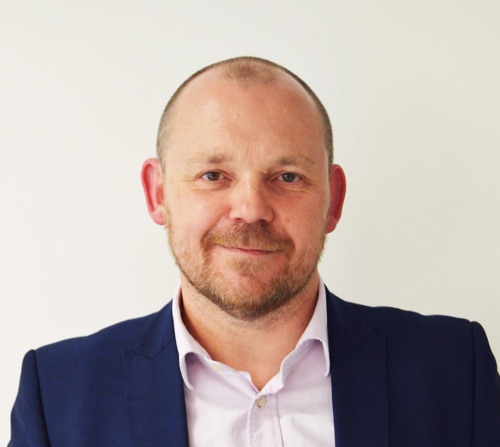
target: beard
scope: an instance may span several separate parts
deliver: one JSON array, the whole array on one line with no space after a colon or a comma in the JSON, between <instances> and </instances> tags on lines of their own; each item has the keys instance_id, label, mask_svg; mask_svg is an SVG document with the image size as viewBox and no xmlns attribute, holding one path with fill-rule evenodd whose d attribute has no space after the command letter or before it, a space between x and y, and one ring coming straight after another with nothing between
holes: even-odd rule
<instances>
[{"instance_id":1,"label":"beard","mask_svg":"<svg viewBox=\"0 0 500 447\"><path fill-rule=\"evenodd\" d=\"M324 247L326 232L318 236L317 241L309 246L303 256L293 262L295 247L292 239L276 234L265 221L253 224L239 223L227 229L211 229L203 235L199 249L194 250L179 238L169 217L167 231L170 248L176 263L183 275L196 291L228 314L237 319L247 321L254 321L281 308L293 300L306 286L315 272ZM224 268L216 267L212 258L213 250L218 247L230 248L251 247L256 250L275 252L285 256L287 261L284 267L269 278L269 272L272 267L269 259L238 257L226 257ZM236 278L226 272L237 272Z\"/></svg>"}]
</instances>

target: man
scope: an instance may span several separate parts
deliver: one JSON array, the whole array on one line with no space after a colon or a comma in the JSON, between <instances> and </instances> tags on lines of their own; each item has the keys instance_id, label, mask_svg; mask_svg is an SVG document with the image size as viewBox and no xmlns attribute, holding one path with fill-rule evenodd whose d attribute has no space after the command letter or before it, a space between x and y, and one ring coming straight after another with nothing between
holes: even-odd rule
<instances>
[{"instance_id":1,"label":"man","mask_svg":"<svg viewBox=\"0 0 500 447\"><path fill-rule=\"evenodd\" d=\"M285 69L261 58L236 58L207 67L189 78L174 94L161 119L158 140L158 158L144 162L142 178L149 213L155 222L166 227L170 246L180 270L180 286L172 302L157 314L119 324L88 337L60 342L26 354L19 393L12 414L12 447L29 446L312 446L361 447L500 446L500 378L485 335L479 324L446 317L427 317L390 308L371 308L345 302L328 292L316 269L327 233L333 231L340 217L345 191L345 178L341 168L333 163L332 133L327 113L309 86Z\"/></svg>"}]
</instances>

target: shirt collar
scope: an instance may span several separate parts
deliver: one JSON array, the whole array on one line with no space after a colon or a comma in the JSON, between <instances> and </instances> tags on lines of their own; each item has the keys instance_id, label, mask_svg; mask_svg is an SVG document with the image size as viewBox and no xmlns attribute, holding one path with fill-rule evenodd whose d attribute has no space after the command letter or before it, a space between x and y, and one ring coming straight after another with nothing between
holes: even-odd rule
<instances>
[{"instance_id":1,"label":"shirt collar","mask_svg":"<svg viewBox=\"0 0 500 447\"><path fill-rule=\"evenodd\" d=\"M325 378L330 373L330 361L328 337L326 299L326 288L320 276L319 281L318 298L314 312L309 323L304 332L298 341L296 349L301 347L304 344L308 344L315 340L321 342L325 359Z\"/></svg>"},{"instance_id":2,"label":"shirt collar","mask_svg":"<svg viewBox=\"0 0 500 447\"><path fill-rule=\"evenodd\" d=\"M325 378L330 372L330 360L328 338L326 306L326 294L324 284L320 276L319 283L319 287L318 298L314 312L308 325L299 340L294 351L285 358L282 365L283 373L287 374L288 365L290 365L292 358L296 357L297 353L304 350L309 344L319 341L322 345L325 362ZM181 289L179 285L176 289L173 299L172 306L175 338L179 355L179 364L182 377L185 384L188 389L193 389L191 382L190 384L186 357L190 354L196 354L207 360L211 361L210 355L194 338L189 332L183 322L180 309L181 301Z\"/></svg>"},{"instance_id":3,"label":"shirt collar","mask_svg":"<svg viewBox=\"0 0 500 447\"><path fill-rule=\"evenodd\" d=\"M183 322L181 314L181 288L179 284L172 300L172 305L174 328L175 337L179 356L179 364L182 377L184 382L188 389L193 389L193 387L189 380L187 369L186 356L192 353L197 354L205 358L210 359L208 352L199 344L189 332Z\"/></svg>"}]
</instances>

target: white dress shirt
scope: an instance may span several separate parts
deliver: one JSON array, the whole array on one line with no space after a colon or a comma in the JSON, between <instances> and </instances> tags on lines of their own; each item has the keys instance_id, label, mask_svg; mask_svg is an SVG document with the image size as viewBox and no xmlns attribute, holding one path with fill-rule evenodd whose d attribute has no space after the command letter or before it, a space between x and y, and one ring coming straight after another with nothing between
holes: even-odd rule
<instances>
[{"instance_id":1,"label":"white dress shirt","mask_svg":"<svg viewBox=\"0 0 500 447\"><path fill-rule=\"evenodd\" d=\"M233 447L316 446L327 447L335 445L331 393L329 350L327 328L325 287L320 280L319 294L315 310L309 324L297 343L296 347L282 362L280 370L260 391L255 387L248 372L234 370L226 365L212 360L204 348L190 335L182 321L180 309L181 292L179 287L173 299L173 312L175 336L179 353L180 369L183 377L188 426L189 445L193 447Z\"/></svg>"}]
</instances>

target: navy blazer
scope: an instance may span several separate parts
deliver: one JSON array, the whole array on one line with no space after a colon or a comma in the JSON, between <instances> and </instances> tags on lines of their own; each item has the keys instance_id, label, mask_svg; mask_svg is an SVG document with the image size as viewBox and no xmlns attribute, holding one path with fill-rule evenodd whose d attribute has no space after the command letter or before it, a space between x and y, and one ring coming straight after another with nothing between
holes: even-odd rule
<instances>
[{"instance_id":1,"label":"navy blazer","mask_svg":"<svg viewBox=\"0 0 500 447\"><path fill-rule=\"evenodd\" d=\"M500 378L484 332L479 324L443 316L426 316L391 308L372 308L343 301L327 291L328 326L331 362L332 396L336 447L500 447ZM19 391L12 413L12 433L9 447L182 447L188 445L187 425L182 380L174 334L171 303L158 313L118 324L90 336L59 342L28 353L24 360ZM226 429L222 420L220 430Z\"/></svg>"}]
</instances>

